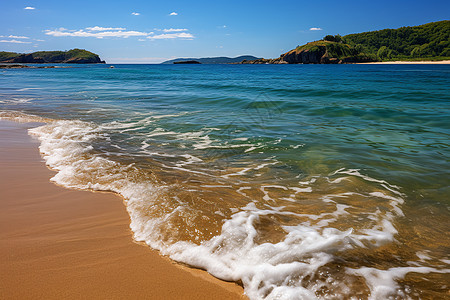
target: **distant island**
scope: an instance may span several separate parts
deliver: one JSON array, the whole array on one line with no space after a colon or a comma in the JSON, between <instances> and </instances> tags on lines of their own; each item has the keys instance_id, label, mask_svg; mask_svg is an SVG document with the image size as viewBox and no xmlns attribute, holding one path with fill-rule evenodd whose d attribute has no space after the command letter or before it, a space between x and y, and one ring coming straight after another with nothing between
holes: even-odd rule
<instances>
[{"instance_id":1,"label":"distant island","mask_svg":"<svg viewBox=\"0 0 450 300\"><path fill-rule=\"evenodd\" d=\"M73 49L66 51L40 51L27 54L16 53L12 52L0 52L0 63L63 63L82 64L105 63L105 61L101 60L99 56L96 54L83 49Z\"/></svg>"},{"instance_id":2,"label":"distant island","mask_svg":"<svg viewBox=\"0 0 450 300\"><path fill-rule=\"evenodd\" d=\"M173 64L202 64L198 61L194 60L189 60L185 61L174 61Z\"/></svg>"},{"instance_id":3,"label":"distant island","mask_svg":"<svg viewBox=\"0 0 450 300\"><path fill-rule=\"evenodd\" d=\"M226 57L218 57L196 58L179 58L166 61L162 62L162 64L172 64L182 62L191 61L195 61L202 64L222 64L239 63L243 61L244 60L249 60L247 61L261 59L259 58L254 56L248 55L242 55L244 56L239 56L234 58Z\"/></svg>"},{"instance_id":4,"label":"distant island","mask_svg":"<svg viewBox=\"0 0 450 300\"><path fill-rule=\"evenodd\" d=\"M273 59L266 59L262 58L254 60L244 60L239 63L246 64L324 64L353 63L385 61L397 61L450 60L450 21L445 20L412 27L404 27L397 29L388 29L354 34L350 34L345 36L335 35L327 35L322 40L311 42L296 48L283 54L279 58Z\"/></svg>"}]
</instances>

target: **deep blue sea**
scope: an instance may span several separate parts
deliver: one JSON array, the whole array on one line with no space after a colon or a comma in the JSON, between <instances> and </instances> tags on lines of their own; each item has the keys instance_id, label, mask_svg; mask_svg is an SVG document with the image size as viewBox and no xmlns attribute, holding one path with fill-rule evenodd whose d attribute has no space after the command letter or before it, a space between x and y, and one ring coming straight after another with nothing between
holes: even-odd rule
<instances>
[{"instance_id":1,"label":"deep blue sea","mask_svg":"<svg viewBox=\"0 0 450 300\"><path fill-rule=\"evenodd\" d=\"M174 260L203 269L221 279L241 283L250 299L331 299L444 298L449 296L450 283L450 149L450 65L119 65L112 69L107 65L75 65L44 69L0 69L0 118L44 122L40 126L29 130L29 134L40 140L40 151L48 166L56 171L53 181L66 187L116 192L123 197L130 215L134 237Z\"/></svg>"}]
</instances>

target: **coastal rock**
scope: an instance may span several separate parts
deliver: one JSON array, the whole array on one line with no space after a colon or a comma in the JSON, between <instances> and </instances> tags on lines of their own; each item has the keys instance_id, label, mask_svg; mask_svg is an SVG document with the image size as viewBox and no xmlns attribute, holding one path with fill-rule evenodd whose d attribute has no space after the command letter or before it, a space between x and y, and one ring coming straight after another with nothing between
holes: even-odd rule
<instances>
[{"instance_id":1,"label":"coastal rock","mask_svg":"<svg viewBox=\"0 0 450 300\"><path fill-rule=\"evenodd\" d=\"M274 60L270 59L258 58L260 59L252 60L244 60L238 63L241 64L270 64L277 63Z\"/></svg>"},{"instance_id":2,"label":"coastal rock","mask_svg":"<svg viewBox=\"0 0 450 300\"><path fill-rule=\"evenodd\" d=\"M316 47L316 49L309 49L298 51L296 49L288 52L280 56L280 60L285 62L289 64L311 64L328 63L323 58L326 52L326 47Z\"/></svg>"},{"instance_id":3,"label":"coastal rock","mask_svg":"<svg viewBox=\"0 0 450 300\"><path fill-rule=\"evenodd\" d=\"M74 57L76 58L71 58L67 60L64 61L64 63L84 64L101 63L105 63L103 60L102 62L98 56L95 57L85 58Z\"/></svg>"},{"instance_id":4,"label":"coastal rock","mask_svg":"<svg viewBox=\"0 0 450 300\"><path fill-rule=\"evenodd\" d=\"M33 69L38 68L56 68L56 66L42 66L36 67L38 66L32 66L20 64L0 64L0 69L14 69L31 68ZM64 68L69 68L67 67L61 67Z\"/></svg>"},{"instance_id":5,"label":"coastal rock","mask_svg":"<svg viewBox=\"0 0 450 300\"><path fill-rule=\"evenodd\" d=\"M276 59L260 59L252 61L243 61L244 64L258 64L262 63L271 64L335 64L345 63L366 62L374 60L369 56L365 55L355 48L350 45L340 42L324 40L311 42L298 47L292 50L280 55L280 57Z\"/></svg>"}]
</instances>

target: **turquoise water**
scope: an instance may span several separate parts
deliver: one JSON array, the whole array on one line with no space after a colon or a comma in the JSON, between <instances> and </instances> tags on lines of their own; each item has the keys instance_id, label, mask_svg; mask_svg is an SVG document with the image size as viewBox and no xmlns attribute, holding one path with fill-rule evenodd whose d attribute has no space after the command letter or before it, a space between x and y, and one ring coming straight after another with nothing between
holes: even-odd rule
<instances>
[{"instance_id":1,"label":"turquoise water","mask_svg":"<svg viewBox=\"0 0 450 300\"><path fill-rule=\"evenodd\" d=\"M3 118L46 118L46 125L29 131L41 141L41 152L48 165L58 172L52 180L67 187L113 191L122 195L126 202L135 238L175 260L205 269L216 277L241 283L251 299L347 298L351 296L376 299L391 297L410 298L448 297L450 250L449 152L450 116L450 67L445 65L115 65L114 70L100 64L67 68L3 70L0 74L0 108Z\"/></svg>"}]
</instances>

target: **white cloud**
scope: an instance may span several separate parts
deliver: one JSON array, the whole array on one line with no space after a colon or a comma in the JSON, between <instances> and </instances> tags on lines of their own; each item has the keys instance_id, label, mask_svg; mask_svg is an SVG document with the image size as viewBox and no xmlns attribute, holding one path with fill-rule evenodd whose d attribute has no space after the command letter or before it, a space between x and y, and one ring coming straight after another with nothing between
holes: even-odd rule
<instances>
[{"instance_id":1,"label":"white cloud","mask_svg":"<svg viewBox=\"0 0 450 300\"><path fill-rule=\"evenodd\" d=\"M6 40L2 40L2 42L20 43L32 43L30 42L25 42L16 40L19 39L31 39L28 37L24 36L20 36L12 35L6 36L0 35L0 38L6 38L13 39L8 41ZM42 42L45 40L37 39L32 39L32 40L40 42Z\"/></svg>"},{"instance_id":2,"label":"white cloud","mask_svg":"<svg viewBox=\"0 0 450 300\"><path fill-rule=\"evenodd\" d=\"M35 8L36 7L32 7L29 6L24 8L26 10L34 10Z\"/></svg>"},{"instance_id":3,"label":"white cloud","mask_svg":"<svg viewBox=\"0 0 450 300\"><path fill-rule=\"evenodd\" d=\"M92 31L103 31L120 30L126 30L126 28L116 27L117 28L109 27L105 27L96 26L92 27L88 27L85 29Z\"/></svg>"},{"instance_id":4,"label":"white cloud","mask_svg":"<svg viewBox=\"0 0 450 300\"><path fill-rule=\"evenodd\" d=\"M25 44L29 44L32 42L27 42L18 40L14 40L15 39L11 40L0 40L0 43L10 43Z\"/></svg>"},{"instance_id":5,"label":"white cloud","mask_svg":"<svg viewBox=\"0 0 450 300\"><path fill-rule=\"evenodd\" d=\"M173 12L168 15L172 16L176 16L179 14L175 12Z\"/></svg>"},{"instance_id":6,"label":"white cloud","mask_svg":"<svg viewBox=\"0 0 450 300\"><path fill-rule=\"evenodd\" d=\"M133 31L121 31L123 30L115 31L104 31L94 32L82 30L70 31L66 29L60 29L54 30L45 30L45 34L57 37L92 37L99 38L110 37L114 37L127 38L133 36L147 36L152 33Z\"/></svg>"},{"instance_id":7,"label":"white cloud","mask_svg":"<svg viewBox=\"0 0 450 300\"><path fill-rule=\"evenodd\" d=\"M171 58L164 57L151 57L131 58L107 58L106 56L107 61L111 63L160 63L167 60L177 58L175 57L169 57Z\"/></svg>"},{"instance_id":8,"label":"white cloud","mask_svg":"<svg viewBox=\"0 0 450 300\"><path fill-rule=\"evenodd\" d=\"M313 27L308 30L313 31L321 31L322 29L323 28Z\"/></svg>"},{"instance_id":9,"label":"white cloud","mask_svg":"<svg viewBox=\"0 0 450 300\"><path fill-rule=\"evenodd\" d=\"M181 33L169 33L157 35L153 35L146 37L149 39L175 39L179 38L184 39L193 39L194 37L192 34L184 32L179 32Z\"/></svg>"},{"instance_id":10,"label":"white cloud","mask_svg":"<svg viewBox=\"0 0 450 300\"><path fill-rule=\"evenodd\" d=\"M177 32L188 31L188 29L180 29L171 28L167 29L164 29L161 31L166 32Z\"/></svg>"},{"instance_id":11,"label":"white cloud","mask_svg":"<svg viewBox=\"0 0 450 300\"><path fill-rule=\"evenodd\" d=\"M21 36L9 35L8 38L19 39L29 39L29 37L23 36Z\"/></svg>"},{"instance_id":12,"label":"white cloud","mask_svg":"<svg viewBox=\"0 0 450 300\"><path fill-rule=\"evenodd\" d=\"M86 28L87 30L82 29L78 30L70 30L63 28L52 30L44 30L45 34L48 35L58 37L92 37L101 39L111 37L121 38L136 37L146 37L153 40L160 39L192 39L195 37L193 35L187 32L186 33L187 29L176 29L172 28L168 29L163 29L162 31L167 33L155 35L154 32L144 32L129 30L128 31L120 30L124 28L107 28L96 26Z\"/></svg>"},{"instance_id":13,"label":"white cloud","mask_svg":"<svg viewBox=\"0 0 450 300\"><path fill-rule=\"evenodd\" d=\"M137 16L141 14L137 12L132 12L131 14Z\"/></svg>"}]
</instances>

